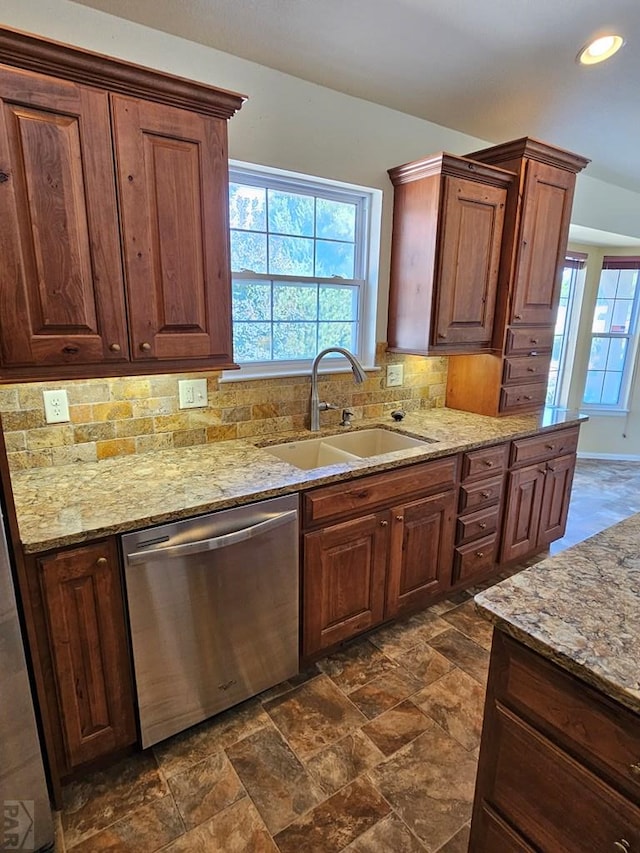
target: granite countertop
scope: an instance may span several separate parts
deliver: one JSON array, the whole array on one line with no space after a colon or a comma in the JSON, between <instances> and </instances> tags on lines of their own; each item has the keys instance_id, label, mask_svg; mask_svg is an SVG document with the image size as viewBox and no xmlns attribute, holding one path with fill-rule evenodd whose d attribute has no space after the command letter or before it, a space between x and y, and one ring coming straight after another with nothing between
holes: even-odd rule
<instances>
[{"instance_id":1,"label":"granite countertop","mask_svg":"<svg viewBox=\"0 0 640 853\"><path fill-rule=\"evenodd\" d=\"M475 601L479 611L500 629L636 712L640 712L640 513L631 517L477 595Z\"/></svg>"},{"instance_id":2,"label":"granite countertop","mask_svg":"<svg viewBox=\"0 0 640 853\"><path fill-rule=\"evenodd\" d=\"M398 425L390 420L360 421L354 428L384 426L418 437L426 437L437 440L422 447L311 470L300 470L268 453L268 444L338 432L336 428L318 433L283 433L260 441L234 440L71 465L14 472L12 482L21 539L25 552L35 553L156 524L180 519L247 502L295 492L446 455L579 422L583 418L575 413L549 412L542 414L494 418L443 408L410 414Z\"/></svg>"}]
</instances>

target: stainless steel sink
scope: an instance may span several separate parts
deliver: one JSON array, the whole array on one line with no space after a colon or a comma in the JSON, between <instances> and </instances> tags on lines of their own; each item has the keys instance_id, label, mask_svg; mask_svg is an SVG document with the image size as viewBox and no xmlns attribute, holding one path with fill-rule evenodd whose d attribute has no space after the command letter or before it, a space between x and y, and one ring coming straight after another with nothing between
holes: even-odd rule
<instances>
[{"instance_id":1,"label":"stainless steel sink","mask_svg":"<svg viewBox=\"0 0 640 853\"><path fill-rule=\"evenodd\" d=\"M426 446L436 440L427 438L419 439L396 432L380 428L372 428L334 435L284 443L265 447L265 451L300 469L308 470L342 462L349 462L402 450Z\"/></svg>"}]
</instances>

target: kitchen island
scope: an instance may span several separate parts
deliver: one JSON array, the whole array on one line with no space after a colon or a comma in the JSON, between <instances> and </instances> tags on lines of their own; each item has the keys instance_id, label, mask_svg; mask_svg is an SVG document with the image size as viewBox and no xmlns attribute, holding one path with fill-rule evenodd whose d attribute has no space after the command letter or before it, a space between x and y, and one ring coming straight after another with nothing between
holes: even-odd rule
<instances>
[{"instance_id":1,"label":"kitchen island","mask_svg":"<svg viewBox=\"0 0 640 853\"><path fill-rule=\"evenodd\" d=\"M640 547L640 513L636 515L476 596L477 609L495 625L470 846L471 851L606 851L640 850Z\"/></svg>"}]
</instances>

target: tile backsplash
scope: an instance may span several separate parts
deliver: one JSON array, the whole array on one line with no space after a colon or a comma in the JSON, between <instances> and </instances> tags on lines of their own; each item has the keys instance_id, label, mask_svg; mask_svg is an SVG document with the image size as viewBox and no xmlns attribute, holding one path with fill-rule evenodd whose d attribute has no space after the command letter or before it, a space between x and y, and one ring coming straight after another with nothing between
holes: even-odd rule
<instances>
[{"instance_id":1,"label":"tile backsplash","mask_svg":"<svg viewBox=\"0 0 640 853\"><path fill-rule=\"evenodd\" d=\"M308 426L310 380L308 376L221 383L219 372L0 385L0 410L11 470L52 466L238 438L253 438ZM425 358L387 353L384 344L378 344L375 362L383 369L369 373L366 383L355 385L351 373L322 376L319 385L320 397L342 408L352 408L356 419L383 417L400 404L407 411L444 406L447 359L442 357ZM207 376L207 407L181 410L178 404L178 379ZM68 390L70 423L46 425L42 392L52 388ZM386 367L387 363L403 363L405 381L401 387L386 388ZM321 416L323 425L338 424L341 411L328 411Z\"/></svg>"}]
</instances>

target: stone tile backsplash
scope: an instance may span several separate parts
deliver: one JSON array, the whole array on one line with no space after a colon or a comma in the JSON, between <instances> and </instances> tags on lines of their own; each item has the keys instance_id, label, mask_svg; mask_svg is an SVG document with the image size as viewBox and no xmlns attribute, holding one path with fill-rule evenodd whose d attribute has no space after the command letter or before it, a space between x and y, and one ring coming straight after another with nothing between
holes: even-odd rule
<instances>
[{"instance_id":1,"label":"stone tile backsplash","mask_svg":"<svg viewBox=\"0 0 640 853\"><path fill-rule=\"evenodd\" d=\"M219 383L220 372L206 373L0 385L0 411L11 470L66 464L237 438L250 438L308 427L310 380L308 376ZM384 344L378 344L376 360L382 371L369 373L366 383L355 385L351 373L322 376L319 389L321 397L342 408L352 408L356 419L383 417L400 404L408 411L444 406L447 359L442 357L425 358L387 353ZM206 408L180 410L178 403L178 379L205 377L207 381L208 399ZM42 392L49 388L66 388L69 401L70 423L46 425ZM386 367L388 363L404 363L404 384L400 387L386 388ZM322 425L337 424L341 416L340 410L322 414Z\"/></svg>"}]
</instances>

